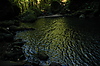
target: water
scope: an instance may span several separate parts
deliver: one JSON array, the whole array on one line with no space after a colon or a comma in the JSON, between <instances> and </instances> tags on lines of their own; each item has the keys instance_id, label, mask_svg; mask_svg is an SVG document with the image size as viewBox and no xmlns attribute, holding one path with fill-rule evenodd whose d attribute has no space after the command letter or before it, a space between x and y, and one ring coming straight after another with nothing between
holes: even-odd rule
<instances>
[{"instance_id":1,"label":"water","mask_svg":"<svg viewBox=\"0 0 100 66\"><path fill-rule=\"evenodd\" d=\"M32 62L36 62L36 63L40 62L41 65L47 66L52 62L57 62L63 65L76 66L99 66L100 64L100 37L98 25L96 25L96 19L87 19L69 18L62 17L58 18L43 18L39 19L34 23L22 23L21 27L29 27L37 29L33 31L30 31L18 32L15 39L20 38L27 41L27 42L23 47L23 52L25 53L26 59L27 61ZM50 58L46 61L42 61L35 57L35 54L40 51L43 52L45 52L49 57Z\"/></svg>"}]
</instances>

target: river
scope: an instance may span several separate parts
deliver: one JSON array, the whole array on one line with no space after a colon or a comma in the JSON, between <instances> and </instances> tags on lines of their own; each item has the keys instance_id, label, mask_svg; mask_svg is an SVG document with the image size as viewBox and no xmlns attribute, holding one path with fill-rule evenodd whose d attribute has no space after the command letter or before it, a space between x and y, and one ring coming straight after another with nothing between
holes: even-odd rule
<instances>
[{"instance_id":1,"label":"river","mask_svg":"<svg viewBox=\"0 0 100 66\"><path fill-rule=\"evenodd\" d=\"M19 38L24 40L28 42L22 47L25 54L26 60L29 62L40 62L40 64L44 66L48 66L51 62L57 62L63 65L72 66L99 66L100 64L100 34L98 24L97 26L98 20L96 19L81 19L73 17L72 18L68 17L60 17L56 18L40 18L36 21L33 23L23 23L22 22L21 27L28 27L35 28L35 30L33 31L27 31L17 32L15 39L17 39ZM35 57L34 54L38 52L38 51L45 52L49 57L50 58L46 61L42 61Z\"/></svg>"}]
</instances>

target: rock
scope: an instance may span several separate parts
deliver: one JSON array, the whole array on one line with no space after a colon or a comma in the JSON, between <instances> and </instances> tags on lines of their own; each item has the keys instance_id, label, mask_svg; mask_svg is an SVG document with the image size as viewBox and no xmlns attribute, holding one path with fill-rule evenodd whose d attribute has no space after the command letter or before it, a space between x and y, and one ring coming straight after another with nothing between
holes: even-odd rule
<instances>
[{"instance_id":1,"label":"rock","mask_svg":"<svg viewBox=\"0 0 100 66\"><path fill-rule=\"evenodd\" d=\"M39 64L33 63L31 64L34 66L41 66Z\"/></svg>"},{"instance_id":2,"label":"rock","mask_svg":"<svg viewBox=\"0 0 100 66\"><path fill-rule=\"evenodd\" d=\"M36 30L33 28L18 28L17 31L23 31L32 30Z\"/></svg>"},{"instance_id":3,"label":"rock","mask_svg":"<svg viewBox=\"0 0 100 66\"><path fill-rule=\"evenodd\" d=\"M93 18L95 16L92 14L87 15L88 18Z\"/></svg>"},{"instance_id":4,"label":"rock","mask_svg":"<svg viewBox=\"0 0 100 66\"><path fill-rule=\"evenodd\" d=\"M12 34L0 33L0 41L9 41L7 42L12 41L14 40L14 38Z\"/></svg>"},{"instance_id":5,"label":"rock","mask_svg":"<svg viewBox=\"0 0 100 66\"><path fill-rule=\"evenodd\" d=\"M14 25L13 25L9 27L8 26L9 31L17 31L18 29L18 27Z\"/></svg>"},{"instance_id":6,"label":"rock","mask_svg":"<svg viewBox=\"0 0 100 66\"><path fill-rule=\"evenodd\" d=\"M48 66L63 66L61 64L54 62L53 62Z\"/></svg>"},{"instance_id":7,"label":"rock","mask_svg":"<svg viewBox=\"0 0 100 66\"><path fill-rule=\"evenodd\" d=\"M78 17L81 18L85 18L85 16L86 15L82 14Z\"/></svg>"},{"instance_id":8,"label":"rock","mask_svg":"<svg viewBox=\"0 0 100 66\"><path fill-rule=\"evenodd\" d=\"M24 63L20 62L8 61L0 61L0 66L23 66L23 64Z\"/></svg>"},{"instance_id":9,"label":"rock","mask_svg":"<svg viewBox=\"0 0 100 66\"><path fill-rule=\"evenodd\" d=\"M20 22L16 20L14 23L15 26L20 26Z\"/></svg>"},{"instance_id":10,"label":"rock","mask_svg":"<svg viewBox=\"0 0 100 66\"><path fill-rule=\"evenodd\" d=\"M23 52L22 51L18 51L12 50L14 51L6 51L6 53L4 54L2 59L5 60L17 61L21 60L25 60L25 57Z\"/></svg>"},{"instance_id":11,"label":"rock","mask_svg":"<svg viewBox=\"0 0 100 66\"><path fill-rule=\"evenodd\" d=\"M6 21L1 21L0 24L1 27L6 28L10 26L14 25L14 22L10 20L4 20Z\"/></svg>"},{"instance_id":12,"label":"rock","mask_svg":"<svg viewBox=\"0 0 100 66\"><path fill-rule=\"evenodd\" d=\"M38 52L37 55L37 57L41 60L45 61L48 60L49 56L43 52Z\"/></svg>"},{"instance_id":13,"label":"rock","mask_svg":"<svg viewBox=\"0 0 100 66\"><path fill-rule=\"evenodd\" d=\"M26 42L22 41L20 42L15 42L12 44L18 46L22 47Z\"/></svg>"},{"instance_id":14,"label":"rock","mask_svg":"<svg viewBox=\"0 0 100 66\"><path fill-rule=\"evenodd\" d=\"M23 61L4 61L0 60L0 66L41 66L39 64L31 63Z\"/></svg>"},{"instance_id":15,"label":"rock","mask_svg":"<svg viewBox=\"0 0 100 66\"><path fill-rule=\"evenodd\" d=\"M0 26L0 33L6 33L11 34L11 32L4 28L1 28Z\"/></svg>"},{"instance_id":16,"label":"rock","mask_svg":"<svg viewBox=\"0 0 100 66\"><path fill-rule=\"evenodd\" d=\"M13 41L17 42L21 42L23 40L21 39L17 39Z\"/></svg>"},{"instance_id":17,"label":"rock","mask_svg":"<svg viewBox=\"0 0 100 66\"><path fill-rule=\"evenodd\" d=\"M40 65L36 63L33 63L25 61L23 62L24 64L24 66L40 66Z\"/></svg>"},{"instance_id":18,"label":"rock","mask_svg":"<svg viewBox=\"0 0 100 66\"><path fill-rule=\"evenodd\" d=\"M4 37L2 36L0 36L0 42L3 42L4 41Z\"/></svg>"},{"instance_id":19,"label":"rock","mask_svg":"<svg viewBox=\"0 0 100 66\"><path fill-rule=\"evenodd\" d=\"M5 41L13 41L14 40L14 36L11 34L5 34Z\"/></svg>"},{"instance_id":20,"label":"rock","mask_svg":"<svg viewBox=\"0 0 100 66\"><path fill-rule=\"evenodd\" d=\"M20 28L16 26L12 25L14 26L10 26L9 29L11 31L20 31L31 30L36 30L33 28Z\"/></svg>"}]
</instances>

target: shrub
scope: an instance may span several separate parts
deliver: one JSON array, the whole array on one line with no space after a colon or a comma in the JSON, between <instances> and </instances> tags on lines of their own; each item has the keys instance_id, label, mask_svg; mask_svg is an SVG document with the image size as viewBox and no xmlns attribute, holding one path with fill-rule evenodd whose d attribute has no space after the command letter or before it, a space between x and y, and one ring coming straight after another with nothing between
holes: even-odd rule
<instances>
[{"instance_id":1,"label":"shrub","mask_svg":"<svg viewBox=\"0 0 100 66\"><path fill-rule=\"evenodd\" d=\"M20 15L19 19L23 22L32 22L36 20L37 19L37 15L36 15L35 11L31 10L28 10L26 11Z\"/></svg>"}]
</instances>

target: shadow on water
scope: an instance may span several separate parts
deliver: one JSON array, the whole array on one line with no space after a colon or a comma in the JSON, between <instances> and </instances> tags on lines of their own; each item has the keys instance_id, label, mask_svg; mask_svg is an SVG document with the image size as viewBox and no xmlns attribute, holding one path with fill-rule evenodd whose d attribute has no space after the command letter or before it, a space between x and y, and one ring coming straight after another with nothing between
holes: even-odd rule
<instances>
[{"instance_id":1,"label":"shadow on water","mask_svg":"<svg viewBox=\"0 0 100 66\"><path fill-rule=\"evenodd\" d=\"M23 52L25 53L26 59L27 61L32 62L36 62L37 64L38 60L42 65L48 65L52 62L58 62L63 65L76 66L99 66L100 64L100 40L99 29L95 22L98 20L92 19L87 19L69 18L65 18L61 17L59 18L44 18L38 19L35 23L31 24L27 23L27 24L25 23L21 25L22 27L26 26L35 28L37 30L32 31L18 32L16 36L16 40L18 38L22 38L22 39L27 41L27 42L23 47ZM46 61L41 61L37 58L35 56L36 53L40 51L45 52L49 57L50 58Z\"/></svg>"}]
</instances>

